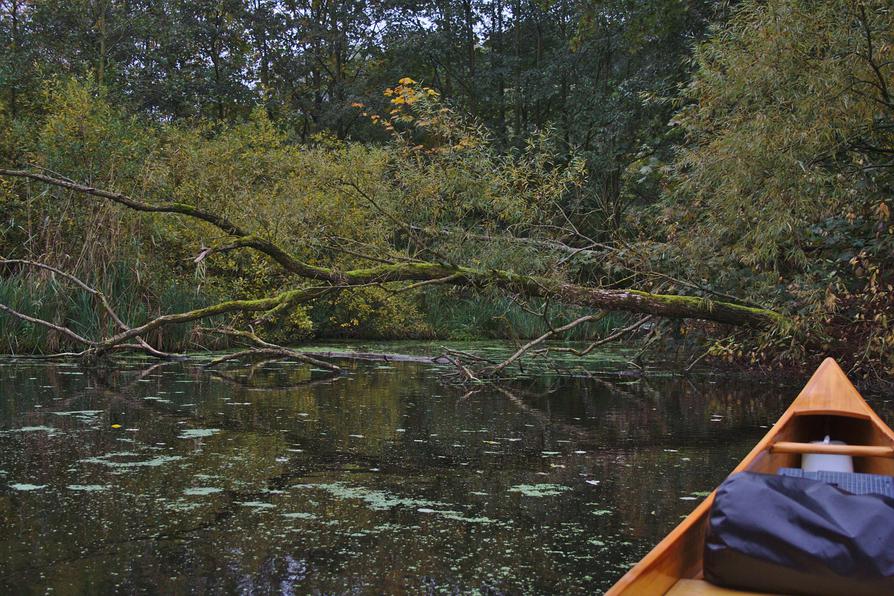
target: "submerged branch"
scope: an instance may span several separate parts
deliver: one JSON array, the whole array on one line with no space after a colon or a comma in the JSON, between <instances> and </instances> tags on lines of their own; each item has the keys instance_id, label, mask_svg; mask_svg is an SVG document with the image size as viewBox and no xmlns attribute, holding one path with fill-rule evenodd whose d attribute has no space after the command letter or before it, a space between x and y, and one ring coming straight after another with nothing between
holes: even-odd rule
<instances>
[{"instance_id":1,"label":"submerged branch","mask_svg":"<svg viewBox=\"0 0 894 596\"><path fill-rule=\"evenodd\" d=\"M235 354L226 355L212 361L208 366L214 366L222 362L250 354L275 355L294 359L335 372L341 372L341 368L336 365L320 360L310 355L268 342L259 337L252 331L247 331L230 328L220 328L207 330L216 333L241 338L257 347Z\"/></svg>"},{"instance_id":2,"label":"submerged branch","mask_svg":"<svg viewBox=\"0 0 894 596\"><path fill-rule=\"evenodd\" d=\"M238 352L224 355L213 360L208 363L204 368L211 368L228 361L242 358L248 356L273 356L292 359L316 366L324 367L332 372L339 372L342 370L338 367L306 356L296 351L280 347L275 347L265 348L257 347L248 349Z\"/></svg>"}]
</instances>

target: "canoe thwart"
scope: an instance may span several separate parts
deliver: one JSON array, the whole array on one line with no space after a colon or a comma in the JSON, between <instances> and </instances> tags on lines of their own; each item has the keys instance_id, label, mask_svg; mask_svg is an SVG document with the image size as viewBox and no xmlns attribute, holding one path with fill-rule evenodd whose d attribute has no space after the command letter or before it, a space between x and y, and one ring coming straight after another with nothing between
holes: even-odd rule
<instances>
[{"instance_id":1,"label":"canoe thwart","mask_svg":"<svg viewBox=\"0 0 894 596\"><path fill-rule=\"evenodd\" d=\"M849 445L780 441L771 445L771 451L775 453L810 454L823 454L846 455L854 457L879 457L894 458L894 447L878 445Z\"/></svg>"},{"instance_id":2,"label":"canoe thwart","mask_svg":"<svg viewBox=\"0 0 894 596\"><path fill-rule=\"evenodd\" d=\"M717 586L701 579L680 579L666 594L666 596L771 596L764 593L741 591L733 589Z\"/></svg>"}]
</instances>

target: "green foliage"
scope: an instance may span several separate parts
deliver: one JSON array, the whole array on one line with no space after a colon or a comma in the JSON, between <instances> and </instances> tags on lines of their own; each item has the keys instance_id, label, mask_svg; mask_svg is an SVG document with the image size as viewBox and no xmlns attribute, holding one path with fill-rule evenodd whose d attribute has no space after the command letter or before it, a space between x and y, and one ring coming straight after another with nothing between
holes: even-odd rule
<instances>
[{"instance_id":1,"label":"green foliage","mask_svg":"<svg viewBox=\"0 0 894 596\"><path fill-rule=\"evenodd\" d=\"M696 101L679 113L675 121L688 132L688 148L679 158L680 193L702 234L692 237L694 241L727 244L745 264L763 266L804 265L807 257L803 241L809 227L833 215L871 216L884 197L891 170L885 155L894 144L891 121L894 110L889 93L878 86L891 82L890 62L894 55L891 14L886 2L852 3L845 0L820 3L787 0L765 3L743 2L728 26L700 48L697 54L699 69L687 92ZM872 69L884 64L879 77Z\"/></svg>"},{"instance_id":2,"label":"green foliage","mask_svg":"<svg viewBox=\"0 0 894 596\"><path fill-rule=\"evenodd\" d=\"M506 153L498 152L488 131L479 124L464 117L443 103L435 91L406 78L396 87L385 91L394 107L382 122L387 130L403 130L395 133L400 151L394 169L394 185L403 209L410 209L417 225L437 225L451 224L486 229L526 228L553 212L566 193L580 187L584 178L584 161L573 157L557 165L555 137L549 130L540 131L530 137L522 148Z\"/></svg>"},{"instance_id":3,"label":"green foliage","mask_svg":"<svg viewBox=\"0 0 894 596\"><path fill-rule=\"evenodd\" d=\"M88 183L96 181L114 185L117 180L131 180L137 176L145 161L146 155L153 153L158 135L148 122L126 114L124 110L113 105L105 89L89 79L84 82L73 79L51 80L44 88L43 92L46 115L35 131L36 141L33 152L40 165L59 172L78 171L81 181Z\"/></svg>"},{"instance_id":4,"label":"green foliage","mask_svg":"<svg viewBox=\"0 0 894 596\"><path fill-rule=\"evenodd\" d=\"M415 296L390 292L378 287L368 287L349 292L340 293L337 298L315 309L314 316L318 321L317 330L326 337L340 337L380 339L428 338L434 334L425 321Z\"/></svg>"}]
</instances>

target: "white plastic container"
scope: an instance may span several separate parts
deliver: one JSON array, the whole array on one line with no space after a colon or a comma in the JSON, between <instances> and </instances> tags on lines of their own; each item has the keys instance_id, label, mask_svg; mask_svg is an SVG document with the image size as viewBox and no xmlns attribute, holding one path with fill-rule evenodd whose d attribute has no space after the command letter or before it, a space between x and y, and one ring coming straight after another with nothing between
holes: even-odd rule
<instances>
[{"instance_id":1,"label":"white plastic container","mask_svg":"<svg viewBox=\"0 0 894 596\"><path fill-rule=\"evenodd\" d=\"M802 459L801 466L803 470L812 472L819 471L844 472L853 473L853 461L851 456L845 455L823 454L803 454ZM830 436L827 435L823 441L814 441L811 443L822 444L846 445L843 441L830 440Z\"/></svg>"}]
</instances>

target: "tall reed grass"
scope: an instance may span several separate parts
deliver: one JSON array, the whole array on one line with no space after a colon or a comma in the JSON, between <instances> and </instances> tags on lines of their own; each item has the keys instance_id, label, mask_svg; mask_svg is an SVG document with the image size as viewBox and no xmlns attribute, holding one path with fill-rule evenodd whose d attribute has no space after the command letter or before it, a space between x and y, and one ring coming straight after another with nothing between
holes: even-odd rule
<instances>
[{"instance_id":1,"label":"tall reed grass","mask_svg":"<svg viewBox=\"0 0 894 596\"><path fill-rule=\"evenodd\" d=\"M6 277L0 277L0 302L21 313L67 327L84 337L95 339L117 332L114 321L100 308L92 295L59 280L53 275L19 272ZM106 268L102 281L88 281L105 293L120 318L131 325L138 325L161 314L187 311L207 305L209 301L184 284L172 281L152 293L139 283L131 269L121 263ZM57 332L40 325L27 322L5 313L0 313L0 353L15 354L35 354L82 350L83 346ZM145 339L158 349L169 351L186 351L197 347L194 341L199 323L168 326L149 334Z\"/></svg>"}]
</instances>

